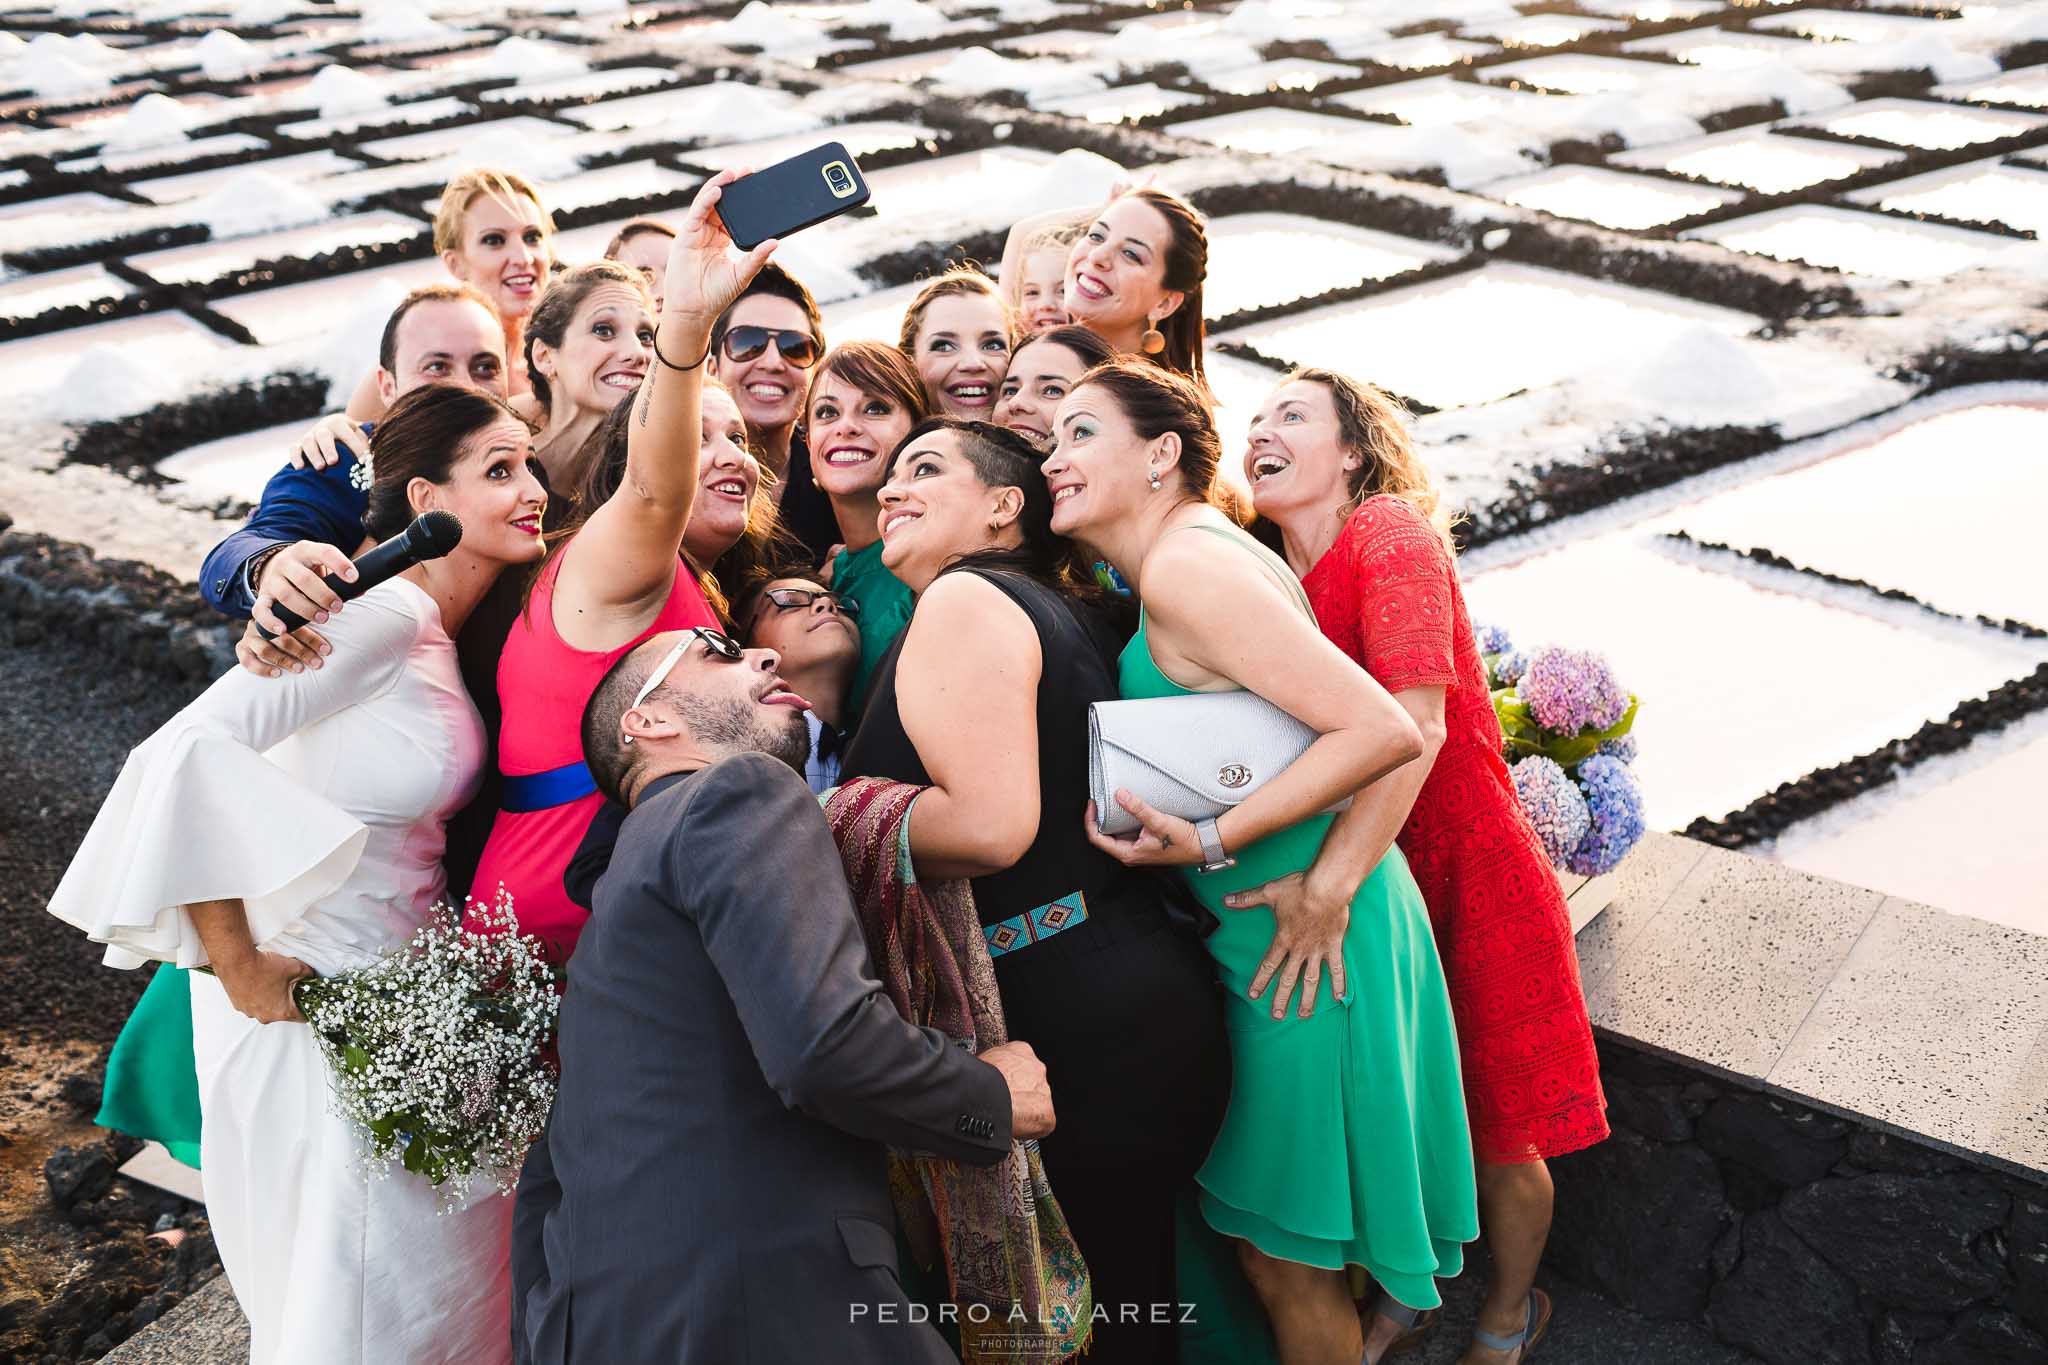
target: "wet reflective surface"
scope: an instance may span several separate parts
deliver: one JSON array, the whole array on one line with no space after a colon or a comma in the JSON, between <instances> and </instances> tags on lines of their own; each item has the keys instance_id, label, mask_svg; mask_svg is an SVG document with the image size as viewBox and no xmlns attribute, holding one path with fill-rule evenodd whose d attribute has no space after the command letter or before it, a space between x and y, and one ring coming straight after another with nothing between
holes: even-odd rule
<instances>
[{"instance_id":1,"label":"wet reflective surface","mask_svg":"<svg viewBox=\"0 0 2048 1365\"><path fill-rule=\"evenodd\" d=\"M1773 134L1768 129L1746 128L1613 156L1613 164L1657 169L1768 193L1780 193L1854 175L1869 168L1903 160L1903 152Z\"/></svg>"},{"instance_id":2,"label":"wet reflective surface","mask_svg":"<svg viewBox=\"0 0 2048 1365\"><path fill-rule=\"evenodd\" d=\"M1939 215L1947 218L1980 222L2001 222L2011 227L2048 235L2048 172L1992 162L1980 162L1884 184L1844 196L1852 201L1875 206L1890 212Z\"/></svg>"},{"instance_id":3,"label":"wet reflective surface","mask_svg":"<svg viewBox=\"0 0 2048 1365\"><path fill-rule=\"evenodd\" d=\"M1204 290L1205 309L1212 320L1243 309L1287 302L1370 280L1381 279L1456 256L1451 248L1293 214L1253 212L1212 219L1208 229L1209 271Z\"/></svg>"},{"instance_id":4,"label":"wet reflective surface","mask_svg":"<svg viewBox=\"0 0 2048 1365\"><path fill-rule=\"evenodd\" d=\"M1487 196L1565 217L1585 220L1616 228L1637 229L1658 226L1741 201L1740 192L1690 185L1615 171L1602 167L1568 166L1496 182L1484 188Z\"/></svg>"},{"instance_id":5,"label":"wet reflective surface","mask_svg":"<svg viewBox=\"0 0 2048 1365\"><path fill-rule=\"evenodd\" d=\"M1989 263L2021 243L2013 239L1936 224L1890 219L1825 205L1801 205L1693 229L1684 235L1757 254L1901 280L1933 278Z\"/></svg>"},{"instance_id":6,"label":"wet reflective surface","mask_svg":"<svg viewBox=\"0 0 2048 1365\"><path fill-rule=\"evenodd\" d=\"M1291 362L1321 364L1370 378L1392 391L1440 408L1485 402L1523 389L1542 386L1682 335L1687 328L1703 325L1735 335L1754 329L1759 319L1738 312L1521 265L1491 264L1480 269L1352 304L1336 305L1237 330L1227 335Z\"/></svg>"}]
</instances>

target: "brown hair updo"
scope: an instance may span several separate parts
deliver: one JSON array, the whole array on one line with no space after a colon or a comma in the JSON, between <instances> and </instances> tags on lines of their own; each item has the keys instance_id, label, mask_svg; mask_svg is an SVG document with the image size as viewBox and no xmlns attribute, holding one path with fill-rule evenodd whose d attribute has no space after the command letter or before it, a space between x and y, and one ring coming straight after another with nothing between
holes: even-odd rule
<instances>
[{"instance_id":1,"label":"brown hair updo","mask_svg":"<svg viewBox=\"0 0 2048 1365\"><path fill-rule=\"evenodd\" d=\"M471 437L502 420L520 420L506 403L494 395L455 385L426 383L400 396L377 423L369 447L374 477L363 522L364 533L380 541L402 532L416 516L406 492L412 479L423 478L434 484L447 484Z\"/></svg>"},{"instance_id":2,"label":"brown hair updo","mask_svg":"<svg viewBox=\"0 0 2048 1365\"><path fill-rule=\"evenodd\" d=\"M1016 338L1016 323L1011 305L1003 296L996 283L980 271L969 267L956 267L934 278L921 289L904 313L899 336L899 348L906 357L914 357L917 337L925 316L932 304L942 297L976 294L984 295L999 304L1007 337L1013 344Z\"/></svg>"},{"instance_id":3,"label":"brown hair updo","mask_svg":"<svg viewBox=\"0 0 2048 1365\"><path fill-rule=\"evenodd\" d=\"M549 285L527 321L524 344L524 358L533 394L545 411L551 406L550 386L534 364L534 346L537 340L557 349L561 348L575 315L589 294L601 284L611 283L629 286L641 295L651 316L655 308L647 280L641 272L614 261L605 260L571 268L557 276Z\"/></svg>"},{"instance_id":4,"label":"brown hair updo","mask_svg":"<svg viewBox=\"0 0 2048 1365\"><path fill-rule=\"evenodd\" d=\"M1159 212L1169 226L1170 240L1163 257L1163 288L1183 294L1183 303L1158 326L1166 344L1155 358L1157 364L1206 384L1203 356L1205 333L1203 290L1208 262L1206 229L1203 217L1182 198L1154 187L1132 191L1130 196L1141 200Z\"/></svg>"},{"instance_id":5,"label":"brown hair updo","mask_svg":"<svg viewBox=\"0 0 2048 1365\"><path fill-rule=\"evenodd\" d=\"M912 363L900 349L874 340L845 342L829 350L814 368L810 380L810 393L815 393L820 381L828 375L848 384L869 398L881 399L904 411L915 425L932 415L930 401ZM802 421L808 426L809 394Z\"/></svg>"}]
</instances>

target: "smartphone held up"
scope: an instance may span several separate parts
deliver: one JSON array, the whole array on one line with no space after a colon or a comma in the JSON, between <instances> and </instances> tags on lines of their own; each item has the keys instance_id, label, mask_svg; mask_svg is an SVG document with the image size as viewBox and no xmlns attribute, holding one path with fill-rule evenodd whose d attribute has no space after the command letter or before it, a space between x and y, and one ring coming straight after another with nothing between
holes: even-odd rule
<instances>
[{"instance_id":1,"label":"smartphone held up","mask_svg":"<svg viewBox=\"0 0 2048 1365\"><path fill-rule=\"evenodd\" d=\"M870 190L853 155L839 142L830 142L726 184L716 208L735 244L745 251L770 238L780 239L868 203Z\"/></svg>"}]
</instances>

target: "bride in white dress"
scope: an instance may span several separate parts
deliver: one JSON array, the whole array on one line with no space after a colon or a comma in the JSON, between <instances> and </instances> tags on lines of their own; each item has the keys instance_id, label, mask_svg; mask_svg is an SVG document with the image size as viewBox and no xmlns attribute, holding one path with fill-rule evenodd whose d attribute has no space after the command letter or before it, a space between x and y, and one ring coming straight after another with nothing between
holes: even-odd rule
<instances>
[{"instance_id":1,"label":"bride in white dress","mask_svg":"<svg viewBox=\"0 0 2048 1365\"><path fill-rule=\"evenodd\" d=\"M328 1066L290 997L295 979L356 969L409 939L443 891L444 822L473 792L486 743L480 719L462 683L452 637L504 567L538 561L545 492L529 467L531 432L500 400L468 390L432 385L402 397L375 432L367 532L382 540L430 508L454 512L465 528L458 549L366 592L321 627L334 648L322 667L268 681L233 669L133 752L51 902L51 911L107 945L116 966L151 959L214 969L191 977L193 1028L203 1119L202 1156L209 1216L229 1281L253 1329L253 1365L489 1365L510 1360L508 1236L512 1201L483 1186L462 1210L438 1216L436 1191L417 1175L365 1173L354 1133L331 1109Z\"/></svg>"}]
</instances>

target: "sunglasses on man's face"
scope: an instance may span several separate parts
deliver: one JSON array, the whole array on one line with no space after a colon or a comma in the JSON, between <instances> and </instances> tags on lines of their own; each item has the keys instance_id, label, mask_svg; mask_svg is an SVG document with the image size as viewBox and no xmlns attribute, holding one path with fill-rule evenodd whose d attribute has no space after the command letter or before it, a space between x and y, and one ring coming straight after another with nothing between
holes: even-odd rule
<instances>
[{"instance_id":1,"label":"sunglasses on man's face","mask_svg":"<svg viewBox=\"0 0 2048 1365\"><path fill-rule=\"evenodd\" d=\"M735 363L748 362L762 355L772 340L783 360L799 368L808 368L819 357L816 340L808 332L744 325L731 327L724 336L722 347L726 359Z\"/></svg>"},{"instance_id":2,"label":"sunglasses on man's face","mask_svg":"<svg viewBox=\"0 0 2048 1365\"><path fill-rule=\"evenodd\" d=\"M775 588L763 592L763 601L779 611L809 610L820 598L830 602L837 613L851 620L859 620L858 604L831 591L796 588Z\"/></svg>"},{"instance_id":3,"label":"sunglasses on man's face","mask_svg":"<svg viewBox=\"0 0 2048 1365\"><path fill-rule=\"evenodd\" d=\"M629 710L640 707L661 684L684 656L694 642L702 641L709 655L727 661L743 661L744 649L737 641L721 632L705 627L690 628L687 636L673 647L636 693Z\"/></svg>"}]
</instances>

